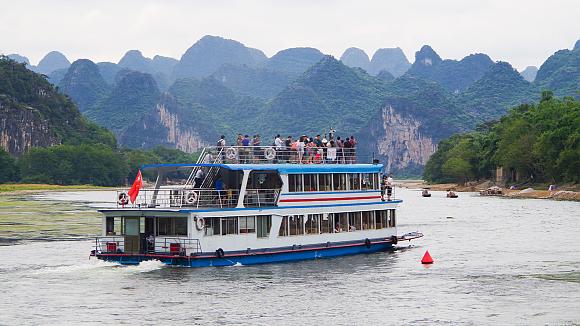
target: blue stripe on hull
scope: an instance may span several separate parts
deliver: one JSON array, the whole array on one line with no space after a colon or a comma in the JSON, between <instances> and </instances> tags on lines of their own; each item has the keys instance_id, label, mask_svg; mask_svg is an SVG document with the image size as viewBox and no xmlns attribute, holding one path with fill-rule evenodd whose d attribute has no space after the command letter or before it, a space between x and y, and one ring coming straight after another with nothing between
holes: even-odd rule
<instances>
[{"instance_id":1,"label":"blue stripe on hull","mask_svg":"<svg viewBox=\"0 0 580 326\"><path fill-rule=\"evenodd\" d=\"M319 248L311 250L304 250L294 252L290 251L278 253L254 255L243 255L231 257L222 257L224 258L209 257L187 259L189 257L163 258L158 259L166 264L190 267L230 266L238 264L245 265L250 265L304 260L326 258L375 252L393 249L392 243L373 243L368 249L365 245L344 247L326 248ZM102 256L98 258L108 261L112 261L127 265L131 265L138 264L142 261L156 259L151 257L141 256Z\"/></svg>"}]
</instances>

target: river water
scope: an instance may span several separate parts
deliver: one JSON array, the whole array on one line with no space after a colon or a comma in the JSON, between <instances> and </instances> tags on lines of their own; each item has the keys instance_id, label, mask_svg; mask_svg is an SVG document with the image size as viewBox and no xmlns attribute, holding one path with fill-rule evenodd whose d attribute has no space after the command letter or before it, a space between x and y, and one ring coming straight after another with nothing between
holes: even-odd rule
<instances>
[{"instance_id":1,"label":"river water","mask_svg":"<svg viewBox=\"0 0 580 326\"><path fill-rule=\"evenodd\" d=\"M157 262L149 262L136 266L124 267L89 259L92 242L87 238L99 232L98 207L106 207L115 194L108 192L73 192L0 198L0 324L14 325L33 324L151 324L322 325L468 324L520 324L580 324L580 203L543 200L480 197L475 194L461 193L459 199L446 199L443 192L433 192L432 198L422 198L418 191L402 189L396 193L404 199L398 215L399 233L420 230L425 237L394 252L280 264L192 269L165 266ZM425 250L429 250L435 261L429 268L419 262Z\"/></svg>"}]
</instances>

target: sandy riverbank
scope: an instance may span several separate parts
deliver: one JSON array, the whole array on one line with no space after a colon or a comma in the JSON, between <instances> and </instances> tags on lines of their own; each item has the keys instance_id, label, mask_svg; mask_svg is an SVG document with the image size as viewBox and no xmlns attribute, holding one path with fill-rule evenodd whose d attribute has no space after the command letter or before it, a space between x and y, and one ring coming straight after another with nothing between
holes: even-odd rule
<instances>
[{"instance_id":1,"label":"sandy riverbank","mask_svg":"<svg viewBox=\"0 0 580 326\"><path fill-rule=\"evenodd\" d=\"M561 190L559 189L555 191L539 190L530 188L515 190L511 190L502 188L502 197L513 198L549 199L557 200L580 201L580 191L567 190L570 189L577 189L578 186L574 185L575 186L568 186ZM455 184L428 184L420 180L404 180L396 183L399 185L406 188L415 189L427 188L432 191L445 191L452 189L457 192L479 192L486 189L492 185L489 181L476 184L471 184L466 186Z\"/></svg>"}]
</instances>

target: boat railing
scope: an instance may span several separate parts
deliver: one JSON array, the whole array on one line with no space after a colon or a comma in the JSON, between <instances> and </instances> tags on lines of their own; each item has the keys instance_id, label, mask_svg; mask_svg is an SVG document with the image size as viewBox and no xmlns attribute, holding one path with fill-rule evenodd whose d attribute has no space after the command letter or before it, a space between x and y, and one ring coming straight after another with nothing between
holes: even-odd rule
<instances>
[{"instance_id":1,"label":"boat railing","mask_svg":"<svg viewBox=\"0 0 580 326\"><path fill-rule=\"evenodd\" d=\"M156 236L153 242L154 244L154 253L157 254L183 255L189 256L192 254L198 254L202 252L201 248L201 244L199 239L188 238L182 237L168 237Z\"/></svg>"},{"instance_id":2,"label":"boat railing","mask_svg":"<svg viewBox=\"0 0 580 326\"><path fill-rule=\"evenodd\" d=\"M195 189L180 187L182 188L141 189L134 203L126 202L118 200L117 204L117 208L232 208L237 206L240 193L239 190L230 189L220 190L204 188L205 189ZM279 195L280 189L247 189L244 199L244 205L248 207L254 207L275 206ZM122 198L124 193L126 198L126 191L117 191L117 198Z\"/></svg>"},{"instance_id":3,"label":"boat railing","mask_svg":"<svg viewBox=\"0 0 580 326\"><path fill-rule=\"evenodd\" d=\"M247 189L246 194L244 198L244 207L253 207L276 206L279 197L280 189Z\"/></svg>"},{"instance_id":4,"label":"boat railing","mask_svg":"<svg viewBox=\"0 0 580 326\"><path fill-rule=\"evenodd\" d=\"M103 236L99 237L96 237L95 242L95 253L101 254L102 253L122 253L125 251L124 244L124 236Z\"/></svg>"},{"instance_id":5,"label":"boat railing","mask_svg":"<svg viewBox=\"0 0 580 326\"><path fill-rule=\"evenodd\" d=\"M305 147L301 149L294 149L285 147L265 146L228 146L224 147L215 146L204 148L198 161L198 163L218 161L225 164L251 164L268 163L272 164L281 163L306 164L354 164L362 158L356 155L356 148L322 147Z\"/></svg>"},{"instance_id":6,"label":"boat railing","mask_svg":"<svg viewBox=\"0 0 580 326\"><path fill-rule=\"evenodd\" d=\"M185 255L197 254L202 252L201 245L199 239L175 236L151 236L145 240L140 251L143 253L154 254ZM125 253L125 236L102 236L96 237L95 248L95 254L118 254Z\"/></svg>"}]
</instances>

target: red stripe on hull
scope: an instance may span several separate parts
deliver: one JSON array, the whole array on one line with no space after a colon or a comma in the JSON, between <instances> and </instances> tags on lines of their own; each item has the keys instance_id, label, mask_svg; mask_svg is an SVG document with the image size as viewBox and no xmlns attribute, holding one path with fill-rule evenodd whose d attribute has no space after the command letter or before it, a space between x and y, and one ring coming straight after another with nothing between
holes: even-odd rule
<instances>
[{"instance_id":1,"label":"red stripe on hull","mask_svg":"<svg viewBox=\"0 0 580 326\"><path fill-rule=\"evenodd\" d=\"M338 197L318 198L296 199L281 199L280 202L309 202L328 201L344 201L351 200L372 199L379 199L382 197L380 196L361 196L357 197Z\"/></svg>"}]
</instances>

